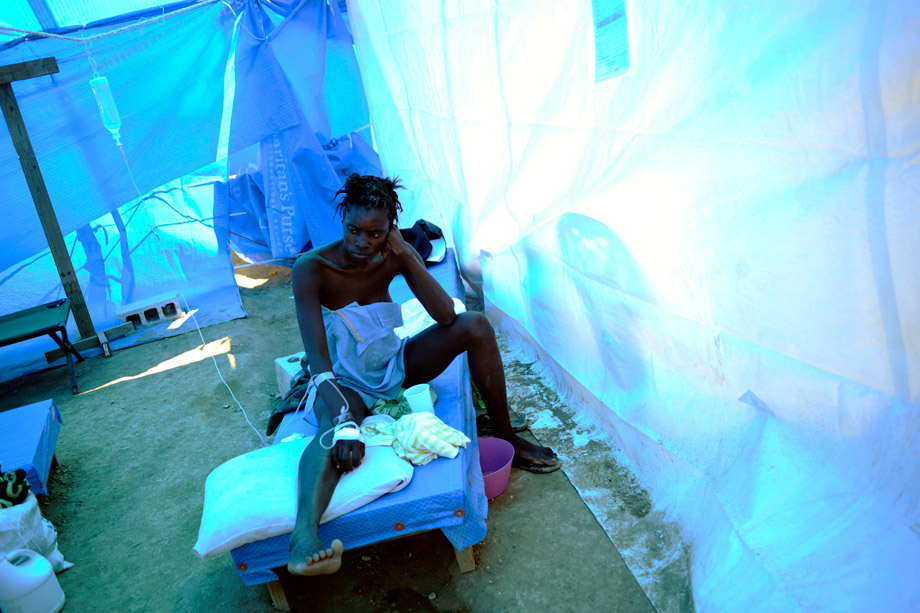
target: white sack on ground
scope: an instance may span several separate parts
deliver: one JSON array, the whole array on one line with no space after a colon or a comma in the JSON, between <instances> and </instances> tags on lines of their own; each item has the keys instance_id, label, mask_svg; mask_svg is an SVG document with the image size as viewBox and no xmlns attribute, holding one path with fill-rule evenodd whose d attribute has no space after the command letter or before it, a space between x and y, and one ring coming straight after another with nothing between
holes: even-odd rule
<instances>
[{"instance_id":1,"label":"white sack on ground","mask_svg":"<svg viewBox=\"0 0 920 613\"><path fill-rule=\"evenodd\" d=\"M596 82L592 3L561 0L445 3L350 0L348 5L378 148L385 170L407 182L407 218L442 216L468 272L476 274L480 249L489 252L481 270L486 298L522 325L558 363L609 407L612 421L625 421L620 441L658 507L681 521L692 543L693 600L701 610L906 610L920 606L920 591L910 569L920 568L920 444L920 212L920 36L920 5L909 1L777 2L758 7L711 2L626 3L631 64L625 75Z\"/></svg>"},{"instance_id":2,"label":"white sack on ground","mask_svg":"<svg viewBox=\"0 0 920 613\"><path fill-rule=\"evenodd\" d=\"M71 568L73 563L66 561L57 546L57 531L53 524L42 516L35 494L30 492L25 501L15 506L0 509L0 553L5 554L20 549L28 549L45 557L51 564L54 571L59 572Z\"/></svg>"}]
</instances>

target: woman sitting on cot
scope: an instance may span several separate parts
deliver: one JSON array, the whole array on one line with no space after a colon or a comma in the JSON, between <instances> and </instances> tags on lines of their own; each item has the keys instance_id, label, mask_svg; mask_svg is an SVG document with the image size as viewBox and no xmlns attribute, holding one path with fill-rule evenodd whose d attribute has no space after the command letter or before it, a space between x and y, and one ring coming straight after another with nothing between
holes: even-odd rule
<instances>
[{"instance_id":1,"label":"woman sitting on cot","mask_svg":"<svg viewBox=\"0 0 920 613\"><path fill-rule=\"evenodd\" d=\"M452 299L428 271L417 251L405 242L396 225L400 205L396 190L402 186L394 179L352 174L336 196L345 195L335 210L343 219L343 238L304 254L293 266L292 280L297 318L317 395L314 410L320 433L345 429L329 450L322 445L318 434L305 450L299 463L297 515L292 537L289 572L304 575L333 573L340 568L343 545L337 538L327 548L318 538L319 520L326 509L341 475L359 467L364 456L364 444L346 434L355 430L348 422L360 424L378 398L394 399L402 388L430 381L446 369L456 356L466 351L472 379L483 398L496 436L513 444L516 464L534 472L551 472L561 465L551 449L533 444L513 433L509 416L503 367L494 332L485 315L475 312L455 313ZM409 339L399 339L392 330L402 325L400 305L392 302L388 288L396 275L403 274L412 292L437 323ZM326 337L335 334L334 320L341 318L352 332L369 339L360 352L351 351L347 339Z\"/></svg>"}]
</instances>

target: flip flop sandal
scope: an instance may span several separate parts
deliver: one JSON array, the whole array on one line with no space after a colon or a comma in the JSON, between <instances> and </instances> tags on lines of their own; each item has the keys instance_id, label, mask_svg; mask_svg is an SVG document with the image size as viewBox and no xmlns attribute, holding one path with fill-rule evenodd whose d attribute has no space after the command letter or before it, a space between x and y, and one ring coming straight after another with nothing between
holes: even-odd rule
<instances>
[{"instance_id":1,"label":"flip flop sandal","mask_svg":"<svg viewBox=\"0 0 920 613\"><path fill-rule=\"evenodd\" d=\"M476 417L477 435L481 437L487 437L495 435L492 426L490 417L485 413ZM526 418L520 417L512 417L510 420L513 432L518 433L529 429L530 422Z\"/></svg>"},{"instance_id":2,"label":"flip flop sandal","mask_svg":"<svg viewBox=\"0 0 920 613\"><path fill-rule=\"evenodd\" d=\"M548 465L538 464L522 458L515 456L512 463L514 467L533 473L544 474L554 472L560 469L562 465L562 461L553 453L554 457L558 461L553 465Z\"/></svg>"}]
</instances>

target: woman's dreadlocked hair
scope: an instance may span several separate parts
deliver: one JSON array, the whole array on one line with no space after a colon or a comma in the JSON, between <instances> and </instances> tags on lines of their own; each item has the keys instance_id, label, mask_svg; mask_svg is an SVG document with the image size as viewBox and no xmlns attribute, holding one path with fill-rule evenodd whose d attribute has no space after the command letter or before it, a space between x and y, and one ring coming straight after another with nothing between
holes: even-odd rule
<instances>
[{"instance_id":1,"label":"woman's dreadlocked hair","mask_svg":"<svg viewBox=\"0 0 920 613\"><path fill-rule=\"evenodd\" d=\"M354 207L361 207L385 210L391 224L395 223L402 208L395 190L403 188L399 181L398 177L393 179L352 173L347 179L343 187L335 195L336 199L340 194L344 194L344 199L336 206L336 214L344 218L348 210Z\"/></svg>"}]
</instances>

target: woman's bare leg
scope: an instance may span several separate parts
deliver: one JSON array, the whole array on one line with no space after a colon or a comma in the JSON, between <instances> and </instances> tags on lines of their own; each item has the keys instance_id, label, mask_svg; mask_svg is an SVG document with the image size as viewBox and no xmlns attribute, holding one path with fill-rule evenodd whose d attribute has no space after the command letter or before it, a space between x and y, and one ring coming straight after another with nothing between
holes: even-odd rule
<instances>
[{"instance_id":1,"label":"woman's bare leg","mask_svg":"<svg viewBox=\"0 0 920 613\"><path fill-rule=\"evenodd\" d=\"M514 433L511 426L506 391L505 375L500 353L492 326L482 313L467 312L459 315L450 326L437 325L430 327L409 340L405 351L406 387L431 380L445 370L457 355L467 351L471 376L485 403L496 437L506 440L514 446L516 455L536 464L552 466L558 462L551 449L532 443Z\"/></svg>"},{"instance_id":2,"label":"woman's bare leg","mask_svg":"<svg viewBox=\"0 0 920 613\"><path fill-rule=\"evenodd\" d=\"M334 464L333 451L322 446L320 440L327 446L332 444L332 434L322 435L334 426L321 398L317 397L315 415L323 416L319 422L319 430L302 454L298 471L297 515L291 539L291 558L287 568L291 573L301 575L329 574L337 571L341 567L342 542L335 538L328 548L320 540L318 534L319 522L329 503L343 471ZM352 415L359 421L364 417L366 411L362 400L353 390L341 388L348 400Z\"/></svg>"}]
</instances>

